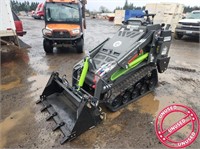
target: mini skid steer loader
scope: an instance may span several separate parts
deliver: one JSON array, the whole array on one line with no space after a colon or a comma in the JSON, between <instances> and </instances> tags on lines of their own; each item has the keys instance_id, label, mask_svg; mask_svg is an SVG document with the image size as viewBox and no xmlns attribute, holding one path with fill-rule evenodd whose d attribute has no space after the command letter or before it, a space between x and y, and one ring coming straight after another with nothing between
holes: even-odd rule
<instances>
[{"instance_id":1,"label":"mini skid steer loader","mask_svg":"<svg viewBox=\"0 0 200 149\"><path fill-rule=\"evenodd\" d=\"M123 23L122 27L119 30L111 39L107 39L91 51L89 55L75 65L73 69L72 81L72 85L69 84L65 76L60 77L58 72L53 72L38 102L36 103L41 103L43 107L41 111L47 110L50 114L47 120L53 119L57 125L52 129L54 130L60 129L64 135L63 139L61 141L61 145L66 141L72 140L85 131L94 127L102 121L104 114L100 106L104 105L112 111L116 111L140 98L146 94L154 90L158 81L158 72L162 73L167 69L170 58L168 54L171 42L171 32L168 25L153 24L153 20L154 14L148 14L147 11L143 18L133 18Z\"/></svg>"}]
</instances>

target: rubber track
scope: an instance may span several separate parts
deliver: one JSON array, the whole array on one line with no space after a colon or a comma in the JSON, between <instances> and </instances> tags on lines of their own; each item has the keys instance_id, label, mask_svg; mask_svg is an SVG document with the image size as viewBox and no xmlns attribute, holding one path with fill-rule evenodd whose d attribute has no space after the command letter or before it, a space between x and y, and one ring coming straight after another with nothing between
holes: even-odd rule
<instances>
[{"instance_id":1,"label":"rubber track","mask_svg":"<svg viewBox=\"0 0 200 149\"><path fill-rule=\"evenodd\" d=\"M123 94L126 90L132 88L132 86L136 84L139 81L146 76L151 73L152 69L153 70L157 68L154 66L144 66L144 67L139 69L136 73L124 80L120 82L112 88L112 94L110 98L108 99L109 109L113 110L111 111L117 111L113 109L111 109L111 104L115 98L119 95ZM120 107L119 107L116 109L120 109ZM134 100L133 98L132 100ZM130 83L131 82L133 83Z\"/></svg>"}]
</instances>

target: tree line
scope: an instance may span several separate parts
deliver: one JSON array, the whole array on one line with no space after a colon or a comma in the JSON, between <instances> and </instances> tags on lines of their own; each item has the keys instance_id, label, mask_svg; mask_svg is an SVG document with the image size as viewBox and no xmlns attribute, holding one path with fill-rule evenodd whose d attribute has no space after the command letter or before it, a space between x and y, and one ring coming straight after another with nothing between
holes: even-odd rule
<instances>
[{"instance_id":1,"label":"tree line","mask_svg":"<svg viewBox=\"0 0 200 149\"><path fill-rule=\"evenodd\" d=\"M200 6L195 6L193 7L187 6L185 7L184 8L184 13L190 12L194 10L200 10Z\"/></svg>"},{"instance_id":2,"label":"tree line","mask_svg":"<svg viewBox=\"0 0 200 149\"><path fill-rule=\"evenodd\" d=\"M16 0L11 0L11 6L13 11L17 13L20 11L26 11L26 12L30 11L35 10L37 6L40 3L36 2L28 2L30 1L19 2ZM133 3L129 3L128 0L126 0L124 5L123 7L119 7L119 6L115 8L114 13L116 9L117 10L142 10L140 9L144 10L145 8L145 6L141 7L135 7ZM193 7L187 6L185 7L184 8L184 13L190 12L194 10L200 10L200 6L195 6ZM99 12L106 13L111 11L107 8L103 6L100 6L99 11Z\"/></svg>"},{"instance_id":3,"label":"tree line","mask_svg":"<svg viewBox=\"0 0 200 149\"><path fill-rule=\"evenodd\" d=\"M124 6L123 7L119 7L119 6L114 9L114 13L116 9L117 10L142 10L140 9L144 10L145 8L145 6L141 7L137 7L132 4L134 3L128 3L128 0L126 0ZM99 11L99 12L106 13L111 12L109 9L104 6L100 6Z\"/></svg>"},{"instance_id":4,"label":"tree line","mask_svg":"<svg viewBox=\"0 0 200 149\"><path fill-rule=\"evenodd\" d=\"M117 10L138 10L136 9L142 10L140 9L145 10L145 6L141 7L137 7L132 4L134 3L128 3L128 0L126 0L124 6L123 7L119 7L119 6L115 8L114 13L116 9ZM192 7L188 6L185 6L184 9L183 13L192 12L190 11L196 10L200 10L200 6L196 6Z\"/></svg>"},{"instance_id":5,"label":"tree line","mask_svg":"<svg viewBox=\"0 0 200 149\"><path fill-rule=\"evenodd\" d=\"M123 10L121 9L126 10L135 10L139 9L139 10L143 9L144 11L145 7L146 6L140 7L133 6L135 5L133 3L129 3L128 0L126 0L124 6L122 7L116 7L116 9L120 9Z\"/></svg>"},{"instance_id":6,"label":"tree line","mask_svg":"<svg viewBox=\"0 0 200 149\"><path fill-rule=\"evenodd\" d=\"M39 3L37 2L28 2L30 1L19 2L16 0L11 0L11 7L13 11L17 13L21 11L25 11L26 12L30 11L35 10L37 6Z\"/></svg>"}]
</instances>

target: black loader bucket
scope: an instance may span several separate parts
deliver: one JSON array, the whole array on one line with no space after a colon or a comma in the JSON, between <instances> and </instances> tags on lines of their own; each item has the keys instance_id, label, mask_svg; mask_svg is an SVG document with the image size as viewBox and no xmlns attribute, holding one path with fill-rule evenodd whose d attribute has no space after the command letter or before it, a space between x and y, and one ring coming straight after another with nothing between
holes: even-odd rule
<instances>
[{"instance_id":1,"label":"black loader bucket","mask_svg":"<svg viewBox=\"0 0 200 149\"><path fill-rule=\"evenodd\" d=\"M69 86L69 84L63 81L59 76L59 74L54 72L51 76L41 96L40 95L40 100L36 103L40 103L44 106L43 107L40 111L48 111L50 115L46 119L47 121L51 119L55 121L56 125L53 129L53 131L60 129L64 135L63 139L61 140L61 144L62 144L67 141L69 141L75 138L79 135L87 130L92 128L102 121L100 109L90 104L88 96L73 88Z\"/></svg>"}]
</instances>

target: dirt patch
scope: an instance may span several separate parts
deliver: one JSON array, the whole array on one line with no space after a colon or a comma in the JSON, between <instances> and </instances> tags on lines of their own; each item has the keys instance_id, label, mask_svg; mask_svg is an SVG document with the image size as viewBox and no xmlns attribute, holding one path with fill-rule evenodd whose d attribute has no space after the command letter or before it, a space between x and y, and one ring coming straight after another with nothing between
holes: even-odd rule
<instances>
[{"instance_id":1,"label":"dirt patch","mask_svg":"<svg viewBox=\"0 0 200 149\"><path fill-rule=\"evenodd\" d=\"M158 110L159 104L159 100L156 100L153 94L154 93L150 93L140 99L136 102L127 106L126 108L131 111L138 110L139 110L140 113L148 113L154 116L155 114Z\"/></svg>"},{"instance_id":2,"label":"dirt patch","mask_svg":"<svg viewBox=\"0 0 200 149\"><path fill-rule=\"evenodd\" d=\"M159 85L163 85L170 84L168 82L164 81L159 81Z\"/></svg>"},{"instance_id":3,"label":"dirt patch","mask_svg":"<svg viewBox=\"0 0 200 149\"><path fill-rule=\"evenodd\" d=\"M185 78L181 77L177 80L179 81L192 82L197 82L192 78Z\"/></svg>"},{"instance_id":4,"label":"dirt patch","mask_svg":"<svg viewBox=\"0 0 200 149\"><path fill-rule=\"evenodd\" d=\"M31 84L31 88L29 89L34 90L39 90L37 91L40 95L41 94L45 87L50 77L51 76L43 75L34 75L32 76L27 79L29 83L30 81Z\"/></svg>"},{"instance_id":5,"label":"dirt patch","mask_svg":"<svg viewBox=\"0 0 200 149\"><path fill-rule=\"evenodd\" d=\"M21 126L24 127L21 125L26 125L26 121L28 117L32 117L34 114L31 112L30 107L27 107L19 111L11 113L12 114L0 123L1 134L0 139L0 148L2 148L6 146L9 147L9 144L13 142L18 142L26 138L26 133L21 130Z\"/></svg>"},{"instance_id":6,"label":"dirt patch","mask_svg":"<svg viewBox=\"0 0 200 149\"><path fill-rule=\"evenodd\" d=\"M102 123L95 128L86 132L79 137L75 140L71 142L70 143L70 147L75 148L108 148L128 148L139 147L143 146L146 147L159 146L159 143L156 138L152 121L153 121L153 117L151 115L144 113L140 113L135 110L130 112L129 110L124 109L123 114L120 115L116 118L112 120L107 119ZM141 140L143 143L141 144Z\"/></svg>"},{"instance_id":7,"label":"dirt patch","mask_svg":"<svg viewBox=\"0 0 200 149\"><path fill-rule=\"evenodd\" d=\"M171 66L167 68L169 69L178 70L184 72L196 72L196 70L194 69L187 68L181 67L177 67Z\"/></svg>"},{"instance_id":8,"label":"dirt patch","mask_svg":"<svg viewBox=\"0 0 200 149\"><path fill-rule=\"evenodd\" d=\"M1 59L1 63L7 62L10 61L15 58L16 54L16 51L19 49L15 47L14 48L10 45L11 46L5 45L3 46L1 46L0 49Z\"/></svg>"},{"instance_id":9,"label":"dirt patch","mask_svg":"<svg viewBox=\"0 0 200 149\"><path fill-rule=\"evenodd\" d=\"M2 91L12 89L18 87L19 87L23 84L21 84L21 79L16 73L17 65L13 62L8 62L10 63L6 63L2 65L4 68L5 71L5 68L7 73L2 75L3 79L1 82L0 87L1 92Z\"/></svg>"},{"instance_id":10,"label":"dirt patch","mask_svg":"<svg viewBox=\"0 0 200 149\"><path fill-rule=\"evenodd\" d=\"M123 109L120 110L115 112L111 112L107 111L106 119L110 120L111 121L115 119L120 116L123 111Z\"/></svg>"}]
</instances>

